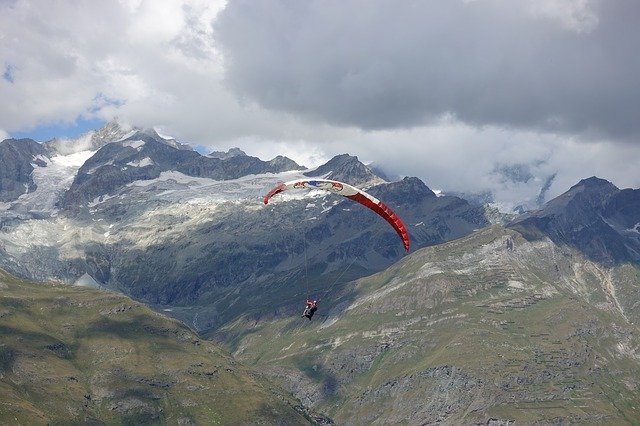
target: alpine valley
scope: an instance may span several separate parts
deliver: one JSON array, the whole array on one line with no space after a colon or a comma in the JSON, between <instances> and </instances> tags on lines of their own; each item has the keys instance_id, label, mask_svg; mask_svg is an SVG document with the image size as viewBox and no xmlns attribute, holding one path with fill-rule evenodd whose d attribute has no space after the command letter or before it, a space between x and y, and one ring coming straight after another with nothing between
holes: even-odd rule
<instances>
[{"instance_id":1,"label":"alpine valley","mask_svg":"<svg viewBox=\"0 0 640 426\"><path fill-rule=\"evenodd\" d=\"M533 211L508 215L456 196L436 195L424 182L411 176L393 182L349 154L340 155L312 170L280 155L265 162L238 149L204 155L152 129L125 129L114 122L71 141L6 140L0 143L0 269L0 329L0 422L47 423L72 418L78 422L252 423L425 424L597 423L636 424L640 422L640 206L640 189L619 189L606 180L590 177ZM409 255L388 223L362 206L324 191L287 191L265 206L261 198L279 182L310 177L334 179L360 187L384 202L405 222L411 243ZM308 294L319 299L320 307L312 322L300 317L302 303ZM216 407L206 412L207 399Z\"/></svg>"}]
</instances>

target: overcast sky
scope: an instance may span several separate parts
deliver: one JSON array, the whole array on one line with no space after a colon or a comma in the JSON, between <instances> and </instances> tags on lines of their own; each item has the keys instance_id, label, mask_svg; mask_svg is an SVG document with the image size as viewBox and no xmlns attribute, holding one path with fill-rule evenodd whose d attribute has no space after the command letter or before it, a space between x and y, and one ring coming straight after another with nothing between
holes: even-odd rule
<instances>
[{"instance_id":1,"label":"overcast sky","mask_svg":"<svg viewBox=\"0 0 640 426\"><path fill-rule=\"evenodd\" d=\"M640 2L632 0L421 0L286 0L40 1L0 0L0 136L69 137L116 117L127 124L156 127L182 141L217 151L236 146L265 160L282 153L307 166L315 166L334 155L347 152L366 162L378 162L389 174L418 176L433 189L473 192L492 190L499 202L514 203L535 198L546 179L555 174L548 196L559 195L579 180L596 174L621 187L640 187ZM516 181L505 178L505 170L519 172Z\"/></svg>"}]
</instances>

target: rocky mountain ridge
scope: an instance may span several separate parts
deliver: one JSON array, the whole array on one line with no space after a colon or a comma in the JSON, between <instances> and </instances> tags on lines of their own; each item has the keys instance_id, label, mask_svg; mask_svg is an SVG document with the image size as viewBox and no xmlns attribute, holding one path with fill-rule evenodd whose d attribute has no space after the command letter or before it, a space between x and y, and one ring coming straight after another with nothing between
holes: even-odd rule
<instances>
[{"instance_id":1,"label":"rocky mountain ridge","mask_svg":"<svg viewBox=\"0 0 640 426\"><path fill-rule=\"evenodd\" d=\"M44 166L44 162L39 157L44 155L46 151L41 145L30 139L8 139L0 143L0 201L13 201L23 194L37 189L32 177L34 166L32 163L36 163L36 166Z\"/></svg>"},{"instance_id":2,"label":"rocky mountain ridge","mask_svg":"<svg viewBox=\"0 0 640 426\"><path fill-rule=\"evenodd\" d=\"M577 249L593 260L608 265L619 263L640 261L640 190L629 189L621 190L606 180L592 177L580 181L565 193L549 202L541 209L521 215L509 225L531 239L548 237L557 244L568 245Z\"/></svg>"},{"instance_id":3,"label":"rocky mountain ridge","mask_svg":"<svg viewBox=\"0 0 640 426\"><path fill-rule=\"evenodd\" d=\"M267 162L245 155L231 155L223 159L203 156L193 150L176 148L174 144L169 144L154 133L139 131L121 140L105 144L88 160L79 169L73 183L62 200L62 207L69 210L76 210L97 198L115 193L132 182L156 179L162 172L177 171L187 176L208 178L218 180L227 180L236 179L250 174L273 173L303 169L287 157L278 156Z\"/></svg>"}]
</instances>

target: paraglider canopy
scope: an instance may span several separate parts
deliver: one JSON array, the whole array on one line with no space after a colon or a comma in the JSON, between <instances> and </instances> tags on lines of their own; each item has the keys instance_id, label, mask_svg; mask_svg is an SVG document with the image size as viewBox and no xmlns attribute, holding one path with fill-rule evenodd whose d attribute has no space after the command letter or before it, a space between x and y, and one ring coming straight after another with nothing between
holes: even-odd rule
<instances>
[{"instance_id":1,"label":"paraglider canopy","mask_svg":"<svg viewBox=\"0 0 640 426\"><path fill-rule=\"evenodd\" d=\"M401 239L406 252L408 252L410 247L408 234L406 230L405 226L398 216L387 206L379 200L371 195L355 187L345 183L337 181L325 179L302 179L281 183L270 190L264 198L264 204L267 204L272 197L286 190L307 188L308 189L322 189L345 197L357 202L374 211L388 222L394 229Z\"/></svg>"}]
</instances>

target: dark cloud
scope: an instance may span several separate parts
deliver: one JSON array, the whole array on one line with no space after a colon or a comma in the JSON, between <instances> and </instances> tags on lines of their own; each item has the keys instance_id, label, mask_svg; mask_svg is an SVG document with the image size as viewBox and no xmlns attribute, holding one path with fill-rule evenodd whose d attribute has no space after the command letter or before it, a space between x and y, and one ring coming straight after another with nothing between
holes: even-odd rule
<instances>
[{"instance_id":1,"label":"dark cloud","mask_svg":"<svg viewBox=\"0 0 640 426\"><path fill-rule=\"evenodd\" d=\"M227 84L239 97L258 102L263 107L302 115L334 125L359 127L366 130L410 127L428 124L446 114L473 125L494 125L514 128L577 134L602 138L630 140L640 135L640 56L636 54L640 39L640 1L522 1L516 6L511 2L496 0L459 1L331 0L273 0L267 1L231 0L215 23L216 39L225 57Z\"/></svg>"}]
</instances>

